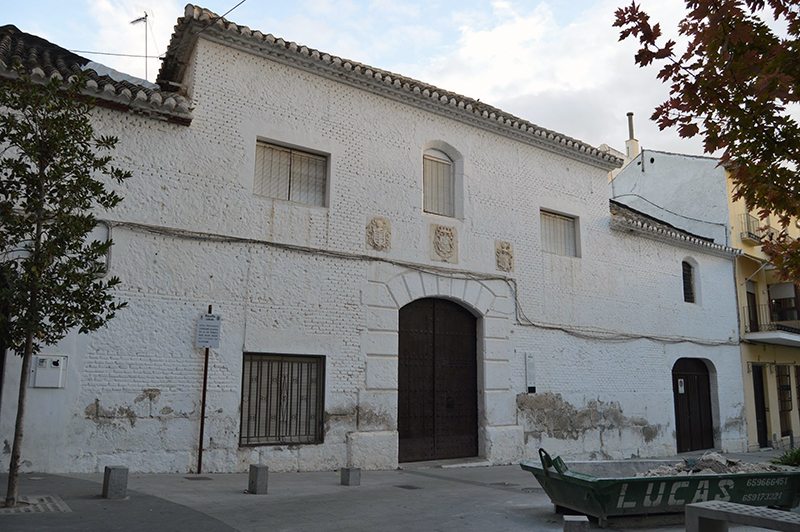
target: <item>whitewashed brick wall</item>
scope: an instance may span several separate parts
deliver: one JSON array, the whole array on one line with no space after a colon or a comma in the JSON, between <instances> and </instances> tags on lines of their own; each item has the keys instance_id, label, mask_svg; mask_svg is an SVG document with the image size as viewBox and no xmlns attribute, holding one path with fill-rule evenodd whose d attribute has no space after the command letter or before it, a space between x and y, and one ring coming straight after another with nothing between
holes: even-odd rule
<instances>
[{"instance_id":1,"label":"whitewashed brick wall","mask_svg":"<svg viewBox=\"0 0 800 532\"><path fill-rule=\"evenodd\" d=\"M397 466L397 314L400 307L418 297L437 296L459 301L479 316L480 451L497 464L535 457L538 446L571 457L621 457L675 453L671 368L679 356L703 357L716 367L718 445L733 451L744 448L741 372L737 346L703 347L688 343L666 344L645 339L612 342L575 337L558 327L601 333L691 338L723 343L738 336L731 261L610 230L606 171L439 116L201 39L188 75L195 116L189 128L99 108L95 115L99 131L121 137L115 160L134 174L120 189L126 200L113 212L100 214L121 224L113 228L112 273L123 279L118 296L130 303L107 327L87 337L72 336L47 351L70 355L70 372L66 390L30 390L23 469L41 471L100 471L105 465L123 463L135 471L194 471L196 459L204 352L193 347L195 319L211 305L223 318L221 346L211 354L204 471L243 471L253 462L268 463L272 470L316 470L342 467L389 468ZM326 433L323 445L238 447L243 351L326 355ZM254 150L257 138L330 154L329 203L325 208L293 204L252 195ZM422 150L431 141L447 144L463 156L463 220L422 214ZM570 258L541 253L539 230L540 207L579 216L582 257ZM457 265L430 261L430 224L456 227L459 247ZM495 267L495 240L512 242L520 313L545 328L517 324L513 289ZM388 253L365 249L365 225L372 215L391 220L392 242ZM682 301L680 262L689 255L698 263L701 305ZM0 421L2 439L10 441L13 425L15 362L8 368ZM250 240L239 242L162 234L171 228ZM526 395L525 354L534 354L537 394ZM155 225L162 233L131 229L130 223Z\"/></svg>"}]
</instances>

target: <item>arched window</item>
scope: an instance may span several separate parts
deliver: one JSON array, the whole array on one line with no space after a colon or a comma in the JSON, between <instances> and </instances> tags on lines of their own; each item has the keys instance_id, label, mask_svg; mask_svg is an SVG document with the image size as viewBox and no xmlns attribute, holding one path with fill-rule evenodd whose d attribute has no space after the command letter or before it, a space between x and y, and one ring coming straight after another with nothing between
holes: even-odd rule
<instances>
[{"instance_id":1,"label":"arched window","mask_svg":"<svg viewBox=\"0 0 800 532\"><path fill-rule=\"evenodd\" d=\"M423 159L423 208L425 212L450 217L455 217L455 184L454 165L453 161L448 155L441 151L433 149L429 149L424 152Z\"/></svg>"},{"instance_id":2,"label":"arched window","mask_svg":"<svg viewBox=\"0 0 800 532\"><path fill-rule=\"evenodd\" d=\"M695 295L694 267L688 262L683 260L682 264L683 286L684 301L690 303L695 303L696 300Z\"/></svg>"}]
</instances>

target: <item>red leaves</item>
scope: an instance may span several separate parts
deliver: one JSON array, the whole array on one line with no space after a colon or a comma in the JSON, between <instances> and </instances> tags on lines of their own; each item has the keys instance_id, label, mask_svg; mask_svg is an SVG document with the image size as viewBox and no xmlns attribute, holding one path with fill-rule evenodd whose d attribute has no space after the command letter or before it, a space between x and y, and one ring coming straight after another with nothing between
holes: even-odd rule
<instances>
[{"instance_id":1,"label":"red leaves","mask_svg":"<svg viewBox=\"0 0 800 532\"><path fill-rule=\"evenodd\" d=\"M650 17L635 4L617 10L614 26L620 28L620 40L635 36L641 45L634 58L640 68L657 62L662 65L656 77L670 86L670 98L656 108L651 119L657 122L660 128L675 127L682 137L702 136L706 152L725 150L721 158L738 187L736 195L746 200L750 206L772 213L783 221L800 217L800 185L797 171L800 166L800 126L789 113L790 104L800 104L800 0L686 0L687 16L679 23L678 32L688 39L685 50L678 57L675 40L663 40L661 26L650 24ZM768 251L781 258L782 275L800 278L800 244L783 246L772 244ZM786 23L787 37L778 37L762 19L762 15L771 15L775 20Z\"/></svg>"},{"instance_id":2,"label":"red leaves","mask_svg":"<svg viewBox=\"0 0 800 532\"><path fill-rule=\"evenodd\" d=\"M689 138L694 136L699 133L699 128L696 124L692 123L683 123L678 128L680 136L684 138Z\"/></svg>"}]
</instances>

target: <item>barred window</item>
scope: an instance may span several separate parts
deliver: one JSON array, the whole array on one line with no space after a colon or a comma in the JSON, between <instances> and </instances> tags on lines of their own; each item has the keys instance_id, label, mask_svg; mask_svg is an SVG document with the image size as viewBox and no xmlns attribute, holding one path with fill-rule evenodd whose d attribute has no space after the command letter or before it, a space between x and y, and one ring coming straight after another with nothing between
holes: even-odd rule
<instances>
[{"instance_id":1,"label":"barred window","mask_svg":"<svg viewBox=\"0 0 800 532\"><path fill-rule=\"evenodd\" d=\"M782 437L790 435L791 425L792 397L791 388L790 365L777 365L777 371L776 373L779 405L779 416L781 433Z\"/></svg>"},{"instance_id":2,"label":"barred window","mask_svg":"<svg viewBox=\"0 0 800 532\"><path fill-rule=\"evenodd\" d=\"M255 353L244 353L241 418L240 445L286 444L295 443L322 443L324 434L324 394L325 356L297 356Z\"/></svg>"},{"instance_id":3,"label":"barred window","mask_svg":"<svg viewBox=\"0 0 800 532\"><path fill-rule=\"evenodd\" d=\"M690 303L695 303L694 277L694 273L692 265L684 260L682 263L683 289L684 301Z\"/></svg>"},{"instance_id":4,"label":"barred window","mask_svg":"<svg viewBox=\"0 0 800 532\"><path fill-rule=\"evenodd\" d=\"M574 257L577 257L577 252L575 218L556 214L544 211L540 211L542 249L544 252Z\"/></svg>"},{"instance_id":5,"label":"barred window","mask_svg":"<svg viewBox=\"0 0 800 532\"><path fill-rule=\"evenodd\" d=\"M324 206L326 194L327 168L327 161L326 157L273 145L258 141L256 148L254 194L279 199L319 206Z\"/></svg>"},{"instance_id":6,"label":"barred window","mask_svg":"<svg viewBox=\"0 0 800 532\"><path fill-rule=\"evenodd\" d=\"M453 161L443 152L431 149L425 151L423 158L423 190L424 202L423 207L425 212L451 217L455 217L455 206L454 195L455 185Z\"/></svg>"}]
</instances>

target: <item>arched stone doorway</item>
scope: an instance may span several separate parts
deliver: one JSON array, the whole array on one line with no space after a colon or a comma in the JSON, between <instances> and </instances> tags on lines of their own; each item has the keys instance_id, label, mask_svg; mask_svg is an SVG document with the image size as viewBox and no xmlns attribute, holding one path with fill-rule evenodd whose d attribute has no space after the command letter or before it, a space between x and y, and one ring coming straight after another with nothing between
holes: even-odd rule
<instances>
[{"instance_id":1,"label":"arched stone doorway","mask_svg":"<svg viewBox=\"0 0 800 532\"><path fill-rule=\"evenodd\" d=\"M685 452L697 450L709 449L714 446L710 380L708 367L702 360L691 358L681 358L675 364L672 371L676 426L677 446L678 452Z\"/></svg>"},{"instance_id":2,"label":"arched stone doorway","mask_svg":"<svg viewBox=\"0 0 800 532\"><path fill-rule=\"evenodd\" d=\"M468 457L478 455L477 339L477 320L472 313L457 303L446 299L427 298L414 301L399 310L398 381L398 415L399 461L403 462Z\"/></svg>"}]
</instances>

